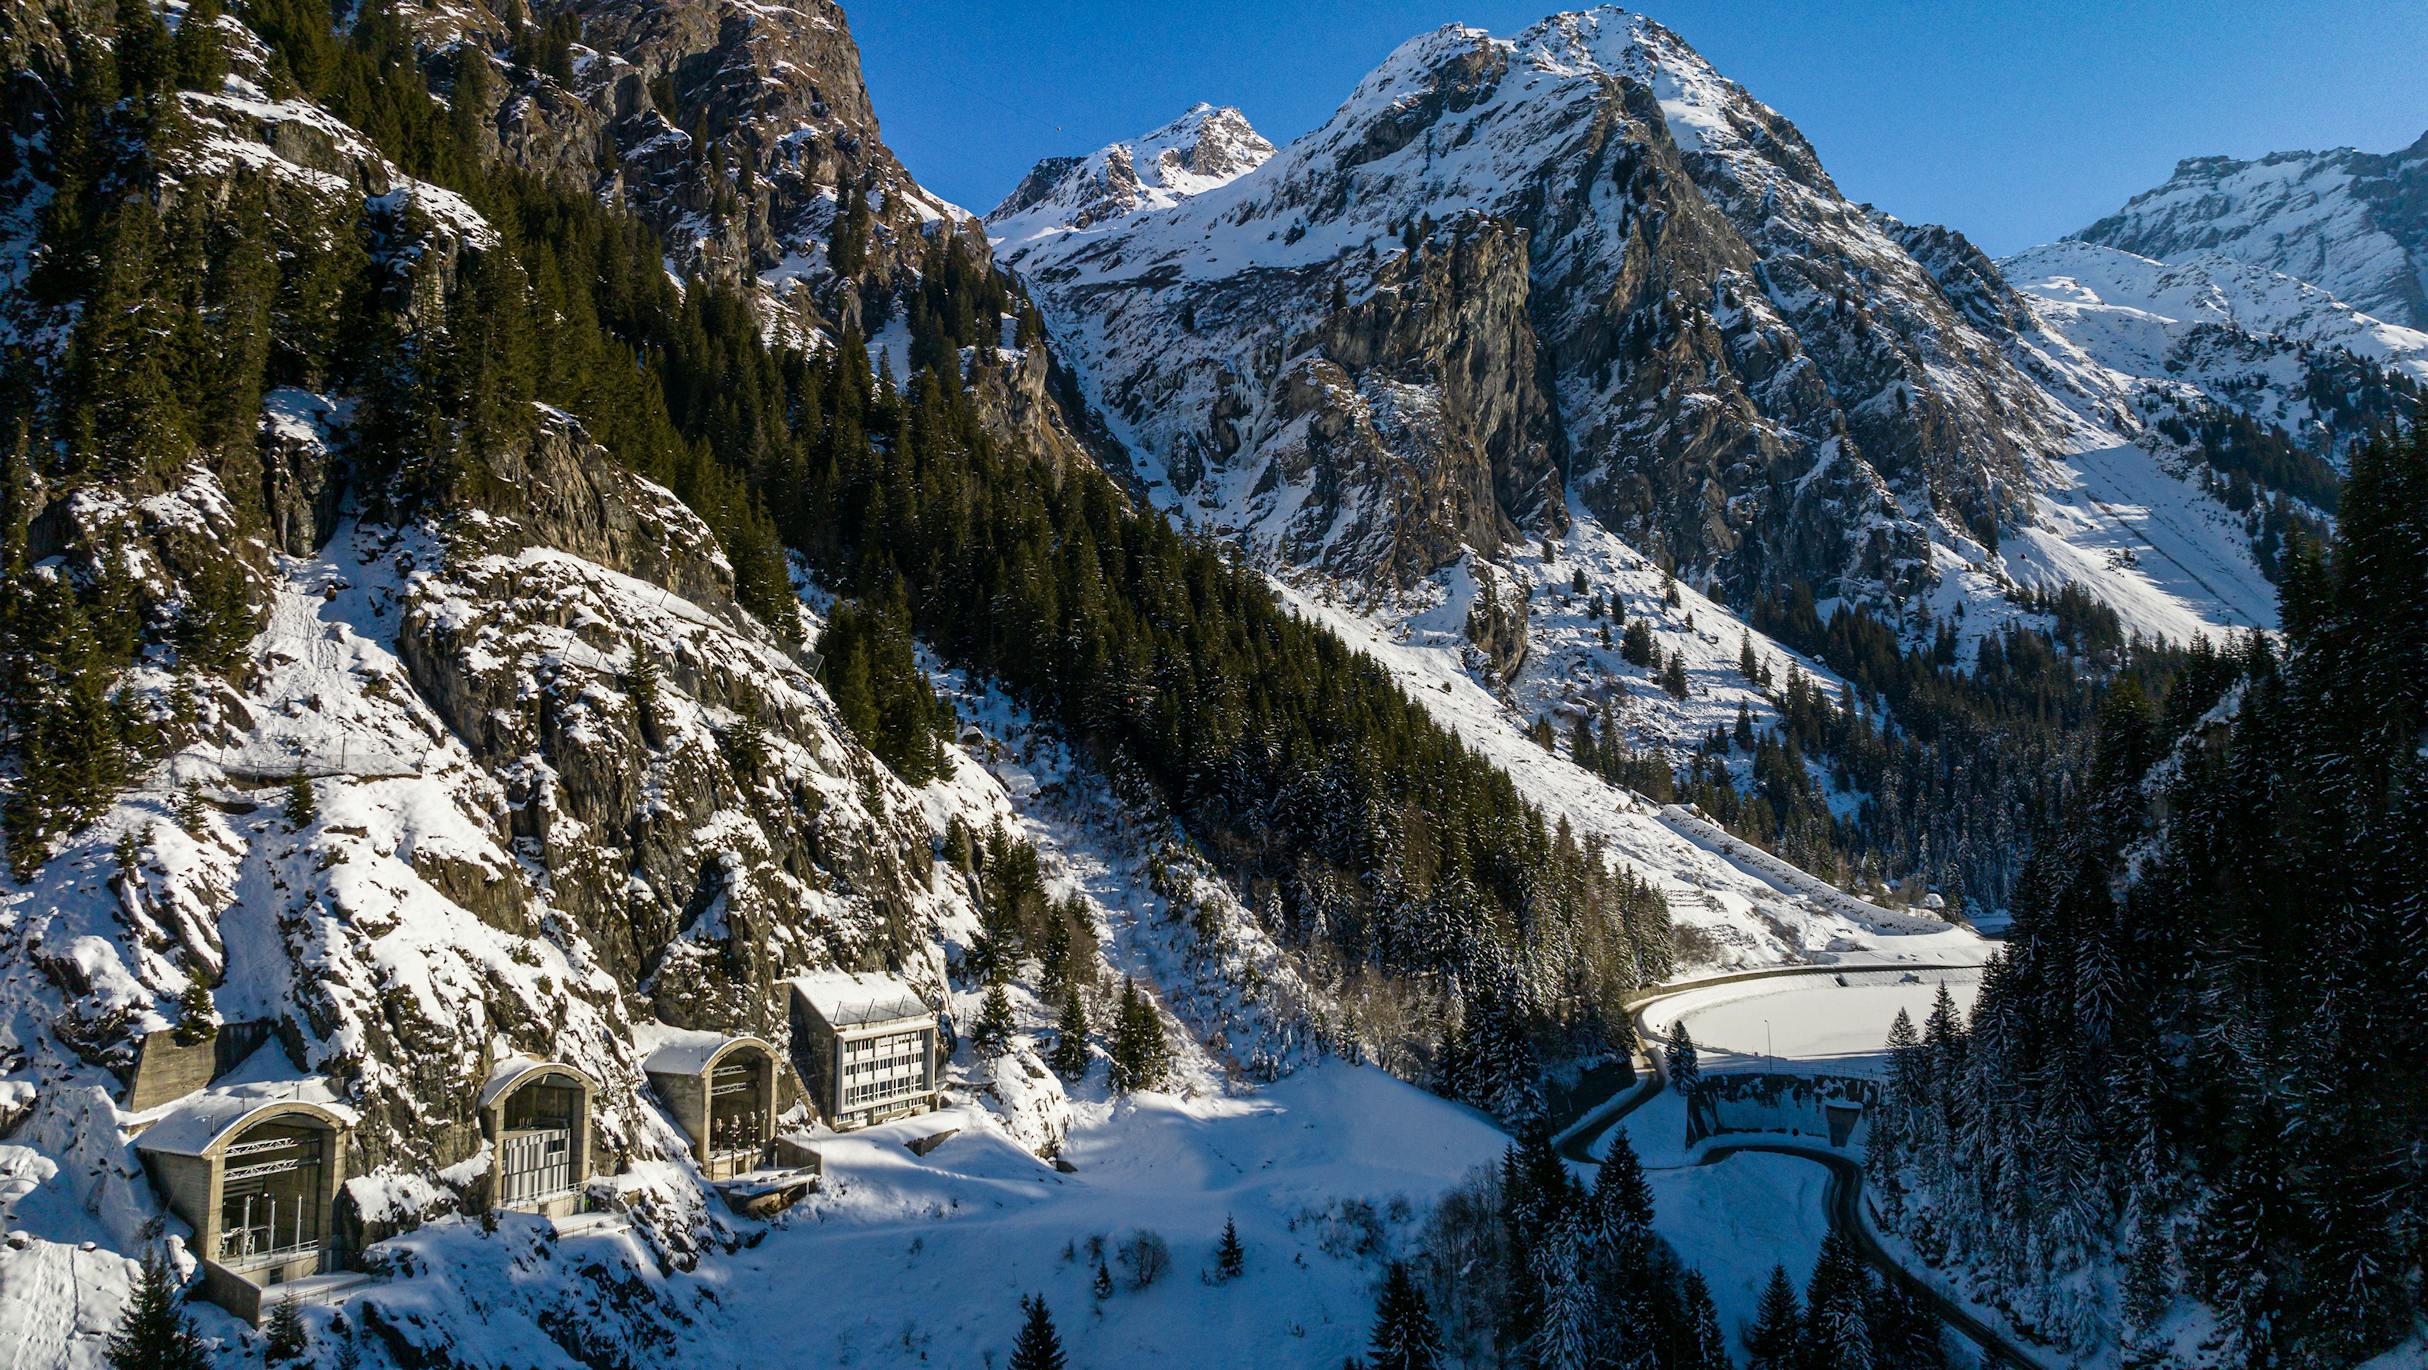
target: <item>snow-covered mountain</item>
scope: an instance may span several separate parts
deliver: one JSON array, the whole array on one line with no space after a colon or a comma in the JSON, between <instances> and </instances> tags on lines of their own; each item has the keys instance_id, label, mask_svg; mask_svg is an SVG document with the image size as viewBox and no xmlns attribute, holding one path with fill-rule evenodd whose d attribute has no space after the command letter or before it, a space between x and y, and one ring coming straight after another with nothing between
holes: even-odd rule
<instances>
[{"instance_id":1,"label":"snow-covered mountain","mask_svg":"<svg viewBox=\"0 0 2428 1370\"><path fill-rule=\"evenodd\" d=\"M1120 216L1023 191L988 222L998 255L1029 287L1091 405L1128 444L1160 503L1231 536L1275 566L1311 568L1366 591L1405 589L1469 553L1494 562L1582 517L1737 606L1796 578L1824 597L1974 610L1977 628L2006 620L2017 587L2082 584L2136 627L2167 636L2273 621L2272 593L2240 527L2184 466L2139 445L2149 429L2100 361L2067 339L1960 232L1905 224L1843 198L1797 130L1649 18L1600 9L1555 17L1508 39L1454 25L1408 41L1363 81L1327 122L1252 168L1184 197L1139 198ZM2325 321L2292 338L2402 351L2409 339ZM1056 158L1030 177L1031 188L1073 174Z\"/></svg>"},{"instance_id":2,"label":"snow-covered mountain","mask_svg":"<svg viewBox=\"0 0 2428 1370\"><path fill-rule=\"evenodd\" d=\"M2094 372L2065 368L2066 378L2094 389L2106 383L2147 419L2189 404L2231 410L2278 429L2332 462L2369 426L2398 416L2404 401L2390 380L2428 381L2428 334L2370 317L2312 284L2229 257L2206 252L2173 264L2069 239L2031 249L1998 263L2049 338L2051 358L2079 356Z\"/></svg>"},{"instance_id":3,"label":"snow-covered mountain","mask_svg":"<svg viewBox=\"0 0 2428 1370\"><path fill-rule=\"evenodd\" d=\"M2428 135L2406 148L2381 155L2345 148L2321 152L2281 152L2250 160L2218 156L2185 158L2166 182L2129 200L2120 210L2082 230L2075 237L2152 258L2178 262L2198 254L2223 255L2306 281L2375 317L2417 329L2428 329Z\"/></svg>"},{"instance_id":4,"label":"snow-covered mountain","mask_svg":"<svg viewBox=\"0 0 2428 1370\"><path fill-rule=\"evenodd\" d=\"M1237 109L1200 103L1177 119L1135 139L1112 144L1084 158L1050 158L1039 163L987 217L990 233L1002 238L1013 252L1031 234L1057 234L1176 204L1183 199L1223 185L1262 164L1275 151Z\"/></svg>"},{"instance_id":5,"label":"snow-covered mountain","mask_svg":"<svg viewBox=\"0 0 2428 1370\"><path fill-rule=\"evenodd\" d=\"M1490 552L1565 521L1566 490L1631 540L1664 548L1687 570L1745 588L1765 575L1798 574L1825 588L1910 587L1928 578L1931 537L2023 516L2029 454L2060 441L2067 420L1961 317L1899 245L1838 194L1794 130L1649 20L1606 10L1554 18L1510 40L1455 25L1411 40L1369 75L1329 121L1253 170L1171 206L1143 205L1125 218L1045 225L1035 204L991 224L1000 254L1031 286L1091 395L1190 506L1287 560L1406 582L1467 546Z\"/></svg>"}]
</instances>

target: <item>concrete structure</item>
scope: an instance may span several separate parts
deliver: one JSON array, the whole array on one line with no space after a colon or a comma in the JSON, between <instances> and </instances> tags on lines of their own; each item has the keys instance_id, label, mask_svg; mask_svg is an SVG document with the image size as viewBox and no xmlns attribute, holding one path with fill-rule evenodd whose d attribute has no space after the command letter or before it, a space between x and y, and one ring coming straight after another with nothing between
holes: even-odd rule
<instances>
[{"instance_id":1,"label":"concrete structure","mask_svg":"<svg viewBox=\"0 0 2428 1370\"><path fill-rule=\"evenodd\" d=\"M324 1274L343 1262L333 1237L336 1198L344 1178L344 1156L354 1117L316 1080L197 1094L173 1106L138 1133L136 1149L174 1212L192 1227L203 1264L203 1294L244 1317L259 1318L263 1289Z\"/></svg>"},{"instance_id":2,"label":"concrete structure","mask_svg":"<svg viewBox=\"0 0 2428 1370\"><path fill-rule=\"evenodd\" d=\"M221 1024L213 1036L198 1042L180 1042L173 1028L148 1033L139 1043L134 1063L123 1072L125 1088L122 1105L128 1112L145 1112L208 1087L217 1079L235 1070L272 1037L273 1023L265 1019Z\"/></svg>"},{"instance_id":3,"label":"concrete structure","mask_svg":"<svg viewBox=\"0 0 2428 1370\"><path fill-rule=\"evenodd\" d=\"M720 1180L760 1168L767 1162L777 1112L778 1054L767 1041L753 1036L659 1028L644 1069L675 1122L691 1138L695 1158L709 1179Z\"/></svg>"},{"instance_id":4,"label":"concrete structure","mask_svg":"<svg viewBox=\"0 0 2428 1370\"><path fill-rule=\"evenodd\" d=\"M592 1105L596 1085L586 1074L568 1065L518 1055L500 1063L483 1088L479 1102L480 1126L492 1149L490 1206L563 1218L579 1211L592 1166Z\"/></svg>"},{"instance_id":5,"label":"concrete structure","mask_svg":"<svg viewBox=\"0 0 2428 1370\"><path fill-rule=\"evenodd\" d=\"M936 1108L940 1092L937 1016L905 982L882 975L829 972L792 979L795 1057L811 1100L828 1124L842 1131Z\"/></svg>"}]
</instances>

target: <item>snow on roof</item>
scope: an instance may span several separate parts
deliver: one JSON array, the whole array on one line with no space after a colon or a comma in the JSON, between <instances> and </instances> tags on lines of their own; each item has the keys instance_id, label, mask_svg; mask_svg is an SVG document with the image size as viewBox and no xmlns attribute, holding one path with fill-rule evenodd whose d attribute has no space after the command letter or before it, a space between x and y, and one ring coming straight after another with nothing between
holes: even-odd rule
<instances>
[{"instance_id":1,"label":"snow on roof","mask_svg":"<svg viewBox=\"0 0 2428 1370\"><path fill-rule=\"evenodd\" d=\"M660 1024L643 1024L636 1031L636 1040L645 1052L644 1068L647 1073L658 1075L694 1075L703 1073L720 1053L737 1044L752 1044L773 1054L772 1046L755 1036L676 1028Z\"/></svg>"},{"instance_id":2,"label":"snow on roof","mask_svg":"<svg viewBox=\"0 0 2428 1370\"><path fill-rule=\"evenodd\" d=\"M553 1071L570 1074L589 1084L589 1075L576 1067L559 1061L547 1060L524 1054L517 1054L500 1061L485 1083L479 1098L479 1107L486 1108L537 1073Z\"/></svg>"},{"instance_id":3,"label":"snow on roof","mask_svg":"<svg viewBox=\"0 0 2428 1370\"><path fill-rule=\"evenodd\" d=\"M933 1015L931 1009L906 982L887 975L837 971L795 977L791 982L796 993L830 1026L844 1027Z\"/></svg>"},{"instance_id":4,"label":"snow on roof","mask_svg":"<svg viewBox=\"0 0 2428 1370\"><path fill-rule=\"evenodd\" d=\"M317 1121L350 1128L357 1119L354 1110L343 1104L325 1079L315 1076L217 1087L188 1097L168 1106L135 1139L139 1151L188 1156L205 1156L221 1141L238 1133L261 1116L284 1110L313 1114Z\"/></svg>"}]
</instances>

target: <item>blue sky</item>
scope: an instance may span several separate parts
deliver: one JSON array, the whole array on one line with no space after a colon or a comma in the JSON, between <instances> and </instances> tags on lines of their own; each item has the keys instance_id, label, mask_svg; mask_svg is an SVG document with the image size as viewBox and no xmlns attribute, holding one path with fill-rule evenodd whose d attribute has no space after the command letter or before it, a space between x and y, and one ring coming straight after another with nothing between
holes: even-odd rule
<instances>
[{"instance_id":1,"label":"blue sky","mask_svg":"<svg viewBox=\"0 0 2428 1370\"><path fill-rule=\"evenodd\" d=\"M1804 130L1845 192L1912 221L1953 224L2001 255L2079 228L2166 176L2180 156L2350 145L2381 152L2409 144L2428 128L2428 6L2412 0L2341 4L2145 0L1913 3L1903 0L1670 0L1642 7ZM1238 106L1277 145L1321 123L1361 76L1406 37L1454 19L1511 34L1553 9L1556 0L1311 0L1125 4L1101 0L845 0L886 140L928 187L978 212L991 207L1041 155L1084 152L1160 124L1199 99Z\"/></svg>"}]
</instances>

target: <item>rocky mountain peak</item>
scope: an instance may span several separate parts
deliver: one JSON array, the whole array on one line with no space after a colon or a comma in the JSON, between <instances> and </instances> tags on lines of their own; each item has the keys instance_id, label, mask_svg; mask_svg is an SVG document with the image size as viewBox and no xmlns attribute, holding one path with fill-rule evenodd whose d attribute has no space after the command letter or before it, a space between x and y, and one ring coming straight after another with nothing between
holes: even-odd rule
<instances>
[{"instance_id":1,"label":"rocky mountain peak","mask_svg":"<svg viewBox=\"0 0 2428 1370\"><path fill-rule=\"evenodd\" d=\"M1262 165L1275 151L1237 108L1200 102L1176 119L1135 138L1113 143L1085 156L1059 156L1042 159L1005 200L987 215L991 232L1012 242L1044 234L1090 229L1139 213L1165 207L1228 183Z\"/></svg>"},{"instance_id":2,"label":"rocky mountain peak","mask_svg":"<svg viewBox=\"0 0 2428 1370\"><path fill-rule=\"evenodd\" d=\"M1897 239L1840 196L1802 135L1656 23L1611 7L1557 15L1510 38L1455 24L1415 36L1367 75L1326 123L1220 187L1150 213L1096 218L1085 232L1066 202L991 220L999 257L1027 279L1102 407L1181 491L1265 546L1344 570L1381 550L1414 558L1387 571L1400 581L1465 545L1488 551L1537 520L1560 521L1571 486L1595 512L1702 573L1753 579L1756 566L1783 556L1814 583L1902 584L1924 565L1922 520L1986 529L2018 511L2024 451L2061 422ZM1474 281L1508 282L1514 307L1464 316L1492 338L1436 335L1439 350L1371 336L1376 318L1421 331L1445 312L1366 309L1368 296L1421 290L1438 275L1411 262L1451 252ZM1531 388L1503 422L1463 434L1430 420L1453 353ZM1371 463L1341 464L1377 444L1396 453L1419 491L1465 461L1493 464L1447 483L1519 497L1497 510L1370 488ZM1398 358L1389 375L1299 369L1296 359L1346 366L1338 342L1365 338L1358 356ZM1073 186L1118 169L1103 155L1060 179ZM1416 534L1380 527L1400 516L1448 523ZM1274 376L1322 377L1322 383L1266 386ZM1846 529L1846 541L1813 535L1815 524Z\"/></svg>"}]
</instances>

